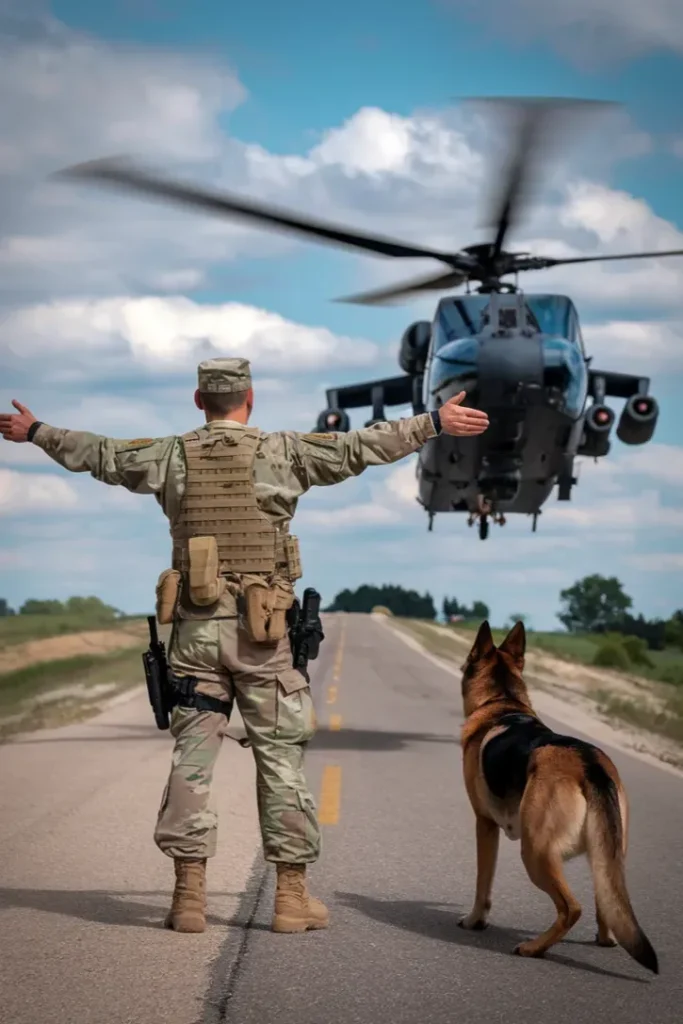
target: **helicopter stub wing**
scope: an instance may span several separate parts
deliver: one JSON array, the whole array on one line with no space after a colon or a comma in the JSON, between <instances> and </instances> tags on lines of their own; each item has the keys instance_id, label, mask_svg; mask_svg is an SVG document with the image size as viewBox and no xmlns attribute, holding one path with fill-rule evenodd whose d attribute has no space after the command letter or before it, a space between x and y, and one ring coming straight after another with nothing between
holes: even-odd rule
<instances>
[{"instance_id":1,"label":"helicopter stub wing","mask_svg":"<svg viewBox=\"0 0 683 1024\"><path fill-rule=\"evenodd\" d=\"M368 407L409 405L415 403L416 389L418 395L421 395L421 378L406 374L399 376L337 387L325 391L329 408L348 409Z\"/></svg>"},{"instance_id":2,"label":"helicopter stub wing","mask_svg":"<svg viewBox=\"0 0 683 1024\"><path fill-rule=\"evenodd\" d=\"M601 402L604 397L610 397L626 399L639 395L647 395L651 378L618 372L600 370L591 368L589 372L588 391L589 396Z\"/></svg>"}]
</instances>

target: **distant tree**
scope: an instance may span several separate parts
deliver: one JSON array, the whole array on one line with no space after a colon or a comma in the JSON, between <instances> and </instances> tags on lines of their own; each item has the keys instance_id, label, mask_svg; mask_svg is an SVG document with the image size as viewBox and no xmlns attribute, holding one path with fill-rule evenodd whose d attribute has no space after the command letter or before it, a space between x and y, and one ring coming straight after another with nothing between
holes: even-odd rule
<instances>
[{"instance_id":1,"label":"distant tree","mask_svg":"<svg viewBox=\"0 0 683 1024\"><path fill-rule=\"evenodd\" d=\"M665 643L679 648L683 650L683 609L679 609L673 613L671 617L665 624L664 630L665 634Z\"/></svg>"},{"instance_id":2,"label":"distant tree","mask_svg":"<svg viewBox=\"0 0 683 1024\"><path fill-rule=\"evenodd\" d=\"M461 603L455 598L444 598L442 608L444 618L448 620L453 616L458 616L468 620L483 620L490 618L490 612L488 607L483 601L474 601L471 607Z\"/></svg>"},{"instance_id":3,"label":"distant tree","mask_svg":"<svg viewBox=\"0 0 683 1024\"><path fill-rule=\"evenodd\" d=\"M0 617L6 617L13 616L15 613L13 609L9 606L8 601L4 598L0 598Z\"/></svg>"},{"instance_id":4,"label":"distant tree","mask_svg":"<svg viewBox=\"0 0 683 1024\"><path fill-rule=\"evenodd\" d=\"M436 618L436 609L432 596L428 593L421 595L415 591L392 585L373 586L364 584L355 590L345 589L338 593L326 611L331 612L352 612L369 614L375 606L381 605L387 608L396 616L427 619L432 620Z\"/></svg>"},{"instance_id":5,"label":"distant tree","mask_svg":"<svg viewBox=\"0 0 683 1024\"><path fill-rule=\"evenodd\" d=\"M29 599L19 608L19 613L23 615L49 615L62 614L66 611L64 605L59 600L49 600Z\"/></svg>"},{"instance_id":6,"label":"distant tree","mask_svg":"<svg viewBox=\"0 0 683 1024\"><path fill-rule=\"evenodd\" d=\"M466 618L486 620L490 618L490 611L488 606L482 601L475 601L472 606Z\"/></svg>"},{"instance_id":7,"label":"distant tree","mask_svg":"<svg viewBox=\"0 0 683 1024\"><path fill-rule=\"evenodd\" d=\"M594 574L585 577L559 594L564 607L557 617L569 632L604 632L614 628L614 624L624 617L632 605L632 599L624 592L622 583L615 577L605 577L598 574Z\"/></svg>"},{"instance_id":8,"label":"distant tree","mask_svg":"<svg viewBox=\"0 0 683 1024\"><path fill-rule=\"evenodd\" d=\"M521 621L526 628L528 628L528 621L529 617L524 613L517 612L511 614L508 619L506 626L509 629L513 627L516 623L516 622Z\"/></svg>"},{"instance_id":9,"label":"distant tree","mask_svg":"<svg viewBox=\"0 0 683 1024\"><path fill-rule=\"evenodd\" d=\"M29 599L20 607L20 615L61 615L65 614L82 616L84 618L104 620L108 621L121 614L117 609L105 603L100 599L94 596L72 596L65 602L52 599L47 600Z\"/></svg>"},{"instance_id":10,"label":"distant tree","mask_svg":"<svg viewBox=\"0 0 683 1024\"><path fill-rule=\"evenodd\" d=\"M618 617L607 627L608 631L618 632L626 636L636 637L645 642L651 650L663 650L667 644L667 631L668 623L664 620L658 619L648 620L641 614L636 617L625 614Z\"/></svg>"},{"instance_id":11,"label":"distant tree","mask_svg":"<svg viewBox=\"0 0 683 1024\"><path fill-rule=\"evenodd\" d=\"M121 614L117 609L104 603L102 600L94 596L84 597L75 596L69 598L65 604L65 611L70 614L76 614L85 617L111 619Z\"/></svg>"}]
</instances>

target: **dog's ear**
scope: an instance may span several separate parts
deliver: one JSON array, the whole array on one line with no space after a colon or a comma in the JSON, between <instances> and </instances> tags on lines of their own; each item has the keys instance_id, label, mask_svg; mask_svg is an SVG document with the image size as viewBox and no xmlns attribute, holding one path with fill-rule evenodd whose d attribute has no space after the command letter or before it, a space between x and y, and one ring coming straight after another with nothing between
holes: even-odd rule
<instances>
[{"instance_id":1,"label":"dog's ear","mask_svg":"<svg viewBox=\"0 0 683 1024\"><path fill-rule=\"evenodd\" d=\"M518 620L511 629L503 642L499 647L499 650L511 657L516 664L522 665L524 661L526 646L526 633L524 623Z\"/></svg>"},{"instance_id":2,"label":"dog's ear","mask_svg":"<svg viewBox=\"0 0 683 1024\"><path fill-rule=\"evenodd\" d=\"M485 657L493 652L495 648L490 626L488 620L484 620L479 629L469 655L469 660L473 662Z\"/></svg>"}]
</instances>

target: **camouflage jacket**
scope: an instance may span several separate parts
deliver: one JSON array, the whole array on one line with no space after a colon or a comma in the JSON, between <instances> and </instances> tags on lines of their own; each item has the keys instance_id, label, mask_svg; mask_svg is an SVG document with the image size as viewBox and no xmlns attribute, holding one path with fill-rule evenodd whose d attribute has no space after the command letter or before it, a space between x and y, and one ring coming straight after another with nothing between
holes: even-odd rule
<instances>
[{"instance_id":1,"label":"camouflage jacket","mask_svg":"<svg viewBox=\"0 0 683 1024\"><path fill-rule=\"evenodd\" d=\"M292 520L299 498L314 486L329 486L359 475L368 467L392 464L415 452L437 432L430 414L424 413L410 418L382 423L346 433L312 434L285 431L262 434L254 464L254 482L257 502L261 511L276 526ZM67 430L40 423L31 440L61 466L72 472L89 472L96 479L111 485L119 485L136 494L153 494L171 523L179 515L184 492L186 469L182 443L178 435L155 439L119 440L85 432ZM222 431L227 424L234 429L235 421L214 421L199 427L200 436Z\"/></svg>"}]
</instances>

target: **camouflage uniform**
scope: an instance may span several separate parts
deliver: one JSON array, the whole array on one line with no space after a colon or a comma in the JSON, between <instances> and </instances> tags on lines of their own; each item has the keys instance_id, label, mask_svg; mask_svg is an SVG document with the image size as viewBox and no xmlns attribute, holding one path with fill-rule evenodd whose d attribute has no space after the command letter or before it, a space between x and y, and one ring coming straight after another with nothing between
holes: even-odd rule
<instances>
[{"instance_id":1,"label":"camouflage uniform","mask_svg":"<svg viewBox=\"0 0 683 1024\"><path fill-rule=\"evenodd\" d=\"M265 859L283 865L305 865L318 859L320 838L313 799L306 784L303 768L303 749L316 730L310 687L293 665L287 636L275 645L253 642L245 628L236 602L249 582L275 578L284 594L291 593L301 567L292 565L289 525L300 497L312 487L332 485L363 472L369 466L391 464L418 450L437 431L428 413L342 434L266 433L228 419L208 422L189 434L155 439L120 440L40 424L31 440L70 472L89 471L94 478L139 494L153 494L170 522L175 564L182 581L174 615L168 654L172 671L199 679L196 692L238 705L256 761L258 807ZM215 854L217 821L211 798L212 774L228 718L218 712L176 707L170 727L175 740L172 766L159 813L154 839L161 850L176 861L204 861ZM210 529L218 535L224 591L215 602L202 608L189 599L188 586L187 538ZM252 384L247 360L211 360L199 366L199 391L246 391Z\"/></svg>"}]
</instances>

